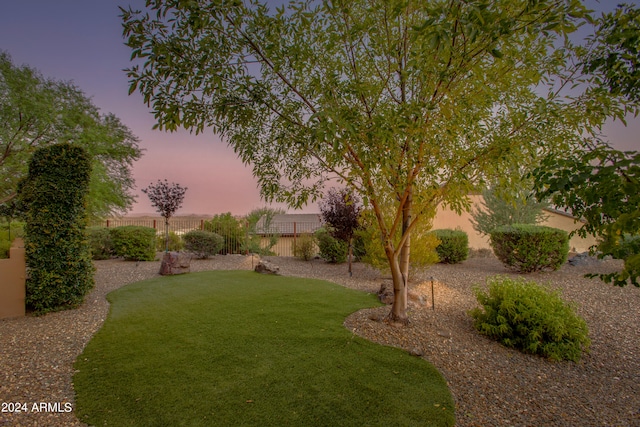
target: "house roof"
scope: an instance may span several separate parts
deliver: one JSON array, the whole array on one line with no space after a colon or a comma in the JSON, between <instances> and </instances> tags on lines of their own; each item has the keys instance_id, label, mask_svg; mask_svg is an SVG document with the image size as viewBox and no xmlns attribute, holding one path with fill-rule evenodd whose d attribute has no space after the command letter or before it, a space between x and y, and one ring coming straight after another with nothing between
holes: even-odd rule
<instances>
[{"instance_id":1,"label":"house roof","mask_svg":"<svg viewBox=\"0 0 640 427\"><path fill-rule=\"evenodd\" d=\"M312 233L322 226L322 223L320 214L279 214L274 216L268 227L265 227L265 217L260 218L256 225L256 234L273 234L288 235L308 233Z\"/></svg>"}]
</instances>

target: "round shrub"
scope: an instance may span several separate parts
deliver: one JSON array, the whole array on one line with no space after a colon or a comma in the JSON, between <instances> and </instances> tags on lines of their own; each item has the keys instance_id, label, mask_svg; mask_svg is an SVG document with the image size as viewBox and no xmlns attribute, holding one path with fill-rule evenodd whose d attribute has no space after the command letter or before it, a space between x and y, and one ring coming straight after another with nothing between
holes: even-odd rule
<instances>
[{"instance_id":1,"label":"round shrub","mask_svg":"<svg viewBox=\"0 0 640 427\"><path fill-rule=\"evenodd\" d=\"M509 347L515 348L527 353L544 356L554 360L565 360L578 361L583 351L587 351L590 344L586 322L576 314L573 306L564 302L558 292L549 290L531 281L497 276L488 280L488 294L476 287L475 293L481 308L477 307L468 313L474 318L474 326L479 332L492 338Z\"/></svg>"},{"instance_id":2,"label":"round shrub","mask_svg":"<svg viewBox=\"0 0 640 427\"><path fill-rule=\"evenodd\" d=\"M348 243L344 241L337 239L330 235L326 229L321 228L316 231L315 235L318 245L320 256L326 261L330 263L342 263L346 262L348 254Z\"/></svg>"},{"instance_id":3,"label":"round shrub","mask_svg":"<svg viewBox=\"0 0 640 427\"><path fill-rule=\"evenodd\" d=\"M191 230L183 236L186 251L191 252L199 259L205 259L220 252L224 244L224 238L218 234L213 232L201 230Z\"/></svg>"},{"instance_id":4,"label":"round shrub","mask_svg":"<svg viewBox=\"0 0 640 427\"><path fill-rule=\"evenodd\" d=\"M545 270L557 270L566 262L569 250L569 244L568 233L562 230L550 227L525 224L514 224L514 225L498 227L490 235L490 243L497 258L501 260L505 265L519 272L526 273Z\"/></svg>"},{"instance_id":5,"label":"round shrub","mask_svg":"<svg viewBox=\"0 0 640 427\"><path fill-rule=\"evenodd\" d=\"M182 239L179 235L172 231L169 234L169 240L168 251L181 251L184 247L184 243ZM166 242L166 235L163 233L157 237L157 245L156 247L157 251L165 251L167 247Z\"/></svg>"},{"instance_id":6,"label":"round shrub","mask_svg":"<svg viewBox=\"0 0 640 427\"><path fill-rule=\"evenodd\" d=\"M115 256L124 257L125 260L142 261L151 261L155 260L156 252L156 231L154 228L141 226L121 226L110 229Z\"/></svg>"},{"instance_id":7,"label":"round shrub","mask_svg":"<svg viewBox=\"0 0 640 427\"><path fill-rule=\"evenodd\" d=\"M439 258L439 262L449 264L454 264L459 263L467 259L469 253L468 240L468 235L464 231L448 229L440 229L432 231L441 243L435 248Z\"/></svg>"},{"instance_id":8,"label":"round shrub","mask_svg":"<svg viewBox=\"0 0 640 427\"><path fill-rule=\"evenodd\" d=\"M88 227L86 230L87 238L89 243L91 256L95 260L101 260L110 259L114 254L113 242L109 228L103 227Z\"/></svg>"}]
</instances>

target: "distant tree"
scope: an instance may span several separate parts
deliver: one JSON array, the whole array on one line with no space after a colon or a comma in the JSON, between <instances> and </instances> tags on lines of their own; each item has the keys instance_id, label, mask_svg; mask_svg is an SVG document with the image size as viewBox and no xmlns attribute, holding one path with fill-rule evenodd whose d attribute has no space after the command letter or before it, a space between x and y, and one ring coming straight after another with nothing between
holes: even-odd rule
<instances>
[{"instance_id":1,"label":"distant tree","mask_svg":"<svg viewBox=\"0 0 640 427\"><path fill-rule=\"evenodd\" d=\"M537 161L548 152L561 151L603 123L600 104L584 106L561 90L577 81L573 52L568 35L586 20L587 11L580 1L536 0L381 0L291 1L272 9L265 1L146 1L145 10L121 9L126 43L131 48L133 65L128 71L131 92L140 90L144 101L153 108L158 128L172 131L182 127L199 132L210 130L220 135L246 163L251 163L264 198L299 207L322 196L327 180L336 178L359 194L365 206L370 207L394 284L394 300L388 320L407 324L407 296L412 235L421 221L428 223L437 206L444 202L458 211L468 207L467 195L487 178L501 173L510 165Z\"/></svg>"},{"instance_id":2,"label":"distant tree","mask_svg":"<svg viewBox=\"0 0 640 427\"><path fill-rule=\"evenodd\" d=\"M516 224L535 224L541 222L545 217L543 209L549 206L547 202L539 202L536 198L535 192L531 189L527 189L520 186L517 188L500 188L496 185L482 191L483 200L482 207L475 209L471 212L472 219L471 222L475 230L484 235L489 235L492 231L501 226Z\"/></svg>"},{"instance_id":3,"label":"distant tree","mask_svg":"<svg viewBox=\"0 0 640 427\"><path fill-rule=\"evenodd\" d=\"M272 254L272 249L277 243L279 236L270 228L275 215L286 214L285 210L275 208L263 207L252 210L245 218L247 227L247 238L243 245L243 251L264 255L268 255ZM262 240L263 235L269 235L268 245L264 246Z\"/></svg>"},{"instance_id":4,"label":"distant tree","mask_svg":"<svg viewBox=\"0 0 640 427\"><path fill-rule=\"evenodd\" d=\"M27 66L17 66L13 64L9 55L0 50L0 204L16 197L18 182L27 175L27 167L29 160L36 149L58 143L67 142L84 147L92 161L91 178L87 203L87 214L91 220L128 211L135 200L132 192L134 181L131 175L131 164L141 156L138 140L126 126L113 114L100 114L99 110L81 90L70 83L51 80L44 77L36 70Z\"/></svg>"},{"instance_id":5,"label":"distant tree","mask_svg":"<svg viewBox=\"0 0 640 427\"><path fill-rule=\"evenodd\" d=\"M188 187L183 187L176 183L169 184L166 178L164 181L158 180L156 184L151 184L141 192L147 194L152 204L165 220L165 252L169 251L169 220L181 206Z\"/></svg>"},{"instance_id":6,"label":"distant tree","mask_svg":"<svg viewBox=\"0 0 640 427\"><path fill-rule=\"evenodd\" d=\"M353 238L354 234L359 227L359 220L362 209L362 205L359 197L350 190L346 188L340 189L331 188L319 204L321 214L323 221L329 226L328 231L333 237L348 243L348 248L349 274L352 275L352 270Z\"/></svg>"},{"instance_id":7,"label":"distant tree","mask_svg":"<svg viewBox=\"0 0 640 427\"><path fill-rule=\"evenodd\" d=\"M244 245L246 234L246 229L243 229L243 221L235 217L229 212L221 214L216 214L209 220L204 223L204 230L213 232L223 237L224 242L221 250L220 251L221 254L234 254L239 253L244 249Z\"/></svg>"}]
</instances>

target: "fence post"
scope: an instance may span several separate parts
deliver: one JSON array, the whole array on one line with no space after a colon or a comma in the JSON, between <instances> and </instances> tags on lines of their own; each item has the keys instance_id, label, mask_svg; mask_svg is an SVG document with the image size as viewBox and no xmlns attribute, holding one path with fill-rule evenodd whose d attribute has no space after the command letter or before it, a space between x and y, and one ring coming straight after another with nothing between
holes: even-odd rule
<instances>
[{"instance_id":1,"label":"fence post","mask_svg":"<svg viewBox=\"0 0 640 427\"><path fill-rule=\"evenodd\" d=\"M153 221L153 228L156 229L157 229L156 222L155 218Z\"/></svg>"},{"instance_id":2,"label":"fence post","mask_svg":"<svg viewBox=\"0 0 640 427\"><path fill-rule=\"evenodd\" d=\"M200 230L204 230L204 221L202 218L200 221Z\"/></svg>"},{"instance_id":3,"label":"fence post","mask_svg":"<svg viewBox=\"0 0 640 427\"><path fill-rule=\"evenodd\" d=\"M296 248L297 230L297 224L294 220L293 225L293 247Z\"/></svg>"},{"instance_id":4,"label":"fence post","mask_svg":"<svg viewBox=\"0 0 640 427\"><path fill-rule=\"evenodd\" d=\"M110 221L108 218L106 221L106 227L108 228L110 225Z\"/></svg>"}]
</instances>

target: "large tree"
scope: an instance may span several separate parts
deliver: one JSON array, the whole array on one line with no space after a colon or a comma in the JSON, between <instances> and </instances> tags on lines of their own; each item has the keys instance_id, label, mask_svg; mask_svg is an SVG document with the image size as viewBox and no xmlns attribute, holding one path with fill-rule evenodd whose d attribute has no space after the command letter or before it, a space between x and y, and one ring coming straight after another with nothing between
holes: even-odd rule
<instances>
[{"instance_id":1,"label":"large tree","mask_svg":"<svg viewBox=\"0 0 640 427\"><path fill-rule=\"evenodd\" d=\"M131 92L139 90L152 107L159 128L172 131L182 127L200 132L208 129L222 136L245 163L251 163L265 200L286 202L294 208L320 196L327 179L336 178L357 193L374 213L394 284L394 300L389 320L406 323L407 291L412 231L420 221L432 215L441 201L459 209L468 206L467 194L483 180L571 143L586 126L581 122L592 115L588 110L578 111L560 95L573 74L566 69L571 52L566 37L587 13L577 0L374 0L296 1L272 10L259 0L225 0L203 1L147 0L144 12L121 8L126 42L131 49L134 64L128 71Z\"/></svg>"},{"instance_id":2,"label":"large tree","mask_svg":"<svg viewBox=\"0 0 640 427\"><path fill-rule=\"evenodd\" d=\"M124 124L113 114L100 114L98 109L83 92L71 83L51 80L44 77L36 70L27 66L17 66L13 64L9 55L0 51L0 204L10 201L16 194L18 181L27 175L27 163L36 149L57 143L68 142L82 146L92 158L92 169L88 200L88 214L91 219L127 211L135 199L131 193L134 183L131 173L131 164L141 156L141 151L138 147L138 140Z\"/></svg>"}]
</instances>

